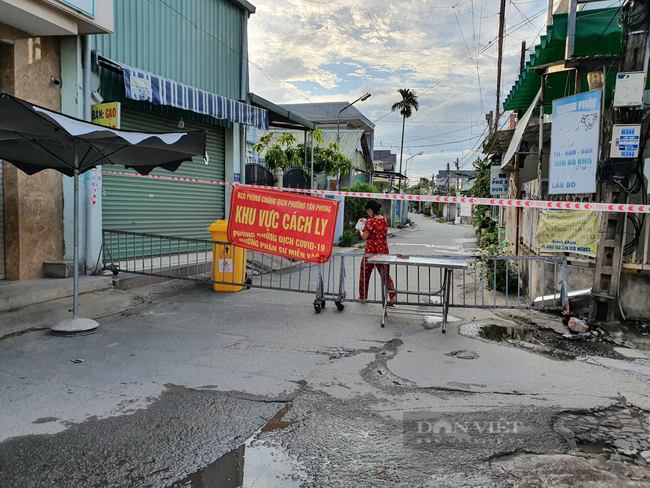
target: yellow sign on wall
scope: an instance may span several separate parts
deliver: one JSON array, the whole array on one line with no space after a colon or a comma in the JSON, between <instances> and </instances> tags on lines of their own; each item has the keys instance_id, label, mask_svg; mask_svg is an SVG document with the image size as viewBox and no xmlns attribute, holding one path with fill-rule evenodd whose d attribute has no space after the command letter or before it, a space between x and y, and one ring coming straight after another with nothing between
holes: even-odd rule
<instances>
[{"instance_id":1,"label":"yellow sign on wall","mask_svg":"<svg viewBox=\"0 0 650 488\"><path fill-rule=\"evenodd\" d=\"M96 124L119 129L120 127L120 102L111 102L109 103L104 103L91 106L92 114L92 122Z\"/></svg>"},{"instance_id":2,"label":"yellow sign on wall","mask_svg":"<svg viewBox=\"0 0 650 488\"><path fill-rule=\"evenodd\" d=\"M537 235L540 251L553 252L563 252L581 254L592 257L596 257L599 237L599 212L568 210L551 210L540 212Z\"/></svg>"}]
</instances>

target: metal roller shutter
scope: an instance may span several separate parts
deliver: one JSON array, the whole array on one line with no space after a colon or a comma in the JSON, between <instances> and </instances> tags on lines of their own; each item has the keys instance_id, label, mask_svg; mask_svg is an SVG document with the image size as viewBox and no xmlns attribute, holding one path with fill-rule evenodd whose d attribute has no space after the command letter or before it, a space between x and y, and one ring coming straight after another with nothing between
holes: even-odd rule
<instances>
[{"instance_id":1,"label":"metal roller shutter","mask_svg":"<svg viewBox=\"0 0 650 488\"><path fill-rule=\"evenodd\" d=\"M223 186L179 181L159 180L116 175L103 174L103 228L107 229L204 239L211 237L205 229L216 220L224 218L225 191ZM184 177L223 182L225 170L225 137L223 128L185 121L185 130L207 129L207 147L210 164L206 166L202 158L196 158L191 162L186 162L174 173L162 169L154 170L153 175ZM178 131L178 120L122 108L121 129L143 131ZM124 172L123 168L115 169ZM105 170L112 168L105 166Z\"/></svg>"},{"instance_id":2,"label":"metal roller shutter","mask_svg":"<svg viewBox=\"0 0 650 488\"><path fill-rule=\"evenodd\" d=\"M5 279L5 268L4 239L4 204L3 171L3 161L0 160L0 279Z\"/></svg>"}]
</instances>

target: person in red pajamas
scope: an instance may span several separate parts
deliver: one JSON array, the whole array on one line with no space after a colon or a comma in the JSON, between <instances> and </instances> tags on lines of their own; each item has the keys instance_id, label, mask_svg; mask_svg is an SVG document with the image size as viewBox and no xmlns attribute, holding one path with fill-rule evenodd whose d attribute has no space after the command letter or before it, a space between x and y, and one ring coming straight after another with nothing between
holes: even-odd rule
<instances>
[{"instance_id":1,"label":"person in red pajamas","mask_svg":"<svg viewBox=\"0 0 650 488\"><path fill-rule=\"evenodd\" d=\"M389 254L387 239L388 225L386 218L380 215L381 205L378 201L373 200L369 200L366 205L366 209L370 219L360 219L366 224L363 230L357 228L361 238L366 241L365 254ZM394 289L394 284L388 273L388 265L374 265L368 262L368 258L363 258L361 263L359 285L359 300L366 300L368 295L368 287L373 269L376 267L381 276L385 276L389 281L389 289ZM395 304L397 295L395 293L389 293L389 304Z\"/></svg>"}]
</instances>

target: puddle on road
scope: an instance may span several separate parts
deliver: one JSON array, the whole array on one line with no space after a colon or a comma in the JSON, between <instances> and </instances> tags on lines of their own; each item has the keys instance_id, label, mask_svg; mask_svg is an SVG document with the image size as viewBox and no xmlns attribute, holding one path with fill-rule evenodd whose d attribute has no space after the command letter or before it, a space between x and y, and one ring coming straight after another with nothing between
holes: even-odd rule
<instances>
[{"instance_id":1,"label":"puddle on road","mask_svg":"<svg viewBox=\"0 0 650 488\"><path fill-rule=\"evenodd\" d=\"M483 324L463 324L459 330L462 335L479 337L491 341L508 343L554 359L563 360L572 360L578 357L588 355L600 356L621 359L623 356L615 351L615 345L601 340L570 340L551 330L532 328L514 325L510 326L493 323Z\"/></svg>"},{"instance_id":2,"label":"puddle on road","mask_svg":"<svg viewBox=\"0 0 650 488\"><path fill-rule=\"evenodd\" d=\"M284 451L281 447L263 442L253 436L244 444L234 450L227 453L216 461L205 468L172 485L173 488L266 488L299 487L306 477L304 473L300 468L298 461Z\"/></svg>"},{"instance_id":3,"label":"puddle on road","mask_svg":"<svg viewBox=\"0 0 650 488\"><path fill-rule=\"evenodd\" d=\"M499 342L503 342L509 339L517 340L526 342L530 342L534 338L531 330L512 327L508 327L493 324L480 328L478 335L479 337L490 340Z\"/></svg>"},{"instance_id":4,"label":"puddle on road","mask_svg":"<svg viewBox=\"0 0 650 488\"><path fill-rule=\"evenodd\" d=\"M306 478L305 473L297 459L286 452L281 446L276 444L273 439L267 437L262 434L277 430L284 429L298 422L298 420L288 421L282 420L292 405L287 404L259 430L244 443L237 448L225 454L213 463L202 469L173 484L170 488L269 488L298 487Z\"/></svg>"}]
</instances>

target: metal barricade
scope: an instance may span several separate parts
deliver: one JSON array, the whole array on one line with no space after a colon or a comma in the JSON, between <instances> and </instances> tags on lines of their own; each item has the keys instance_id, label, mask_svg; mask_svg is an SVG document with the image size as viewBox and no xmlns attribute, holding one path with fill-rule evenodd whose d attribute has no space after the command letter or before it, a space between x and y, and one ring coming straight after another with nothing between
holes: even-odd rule
<instances>
[{"instance_id":1,"label":"metal barricade","mask_svg":"<svg viewBox=\"0 0 650 488\"><path fill-rule=\"evenodd\" d=\"M188 280L210 284L240 285L247 287L314 294L313 306L316 312L321 312L328 301L334 302L338 310L343 311L345 302L382 303L381 274L375 269L370 269L367 298L359 297L361 277L365 280L367 271L363 260L367 255L351 253L334 253L327 263L315 264L253 251L247 253L246 274L242 284L241 279L215 280L213 257L215 246L232 246L229 243L113 230L103 230L104 268L112 271ZM463 260L468 263L467 269L452 271L449 307L509 309L560 310L568 293L566 275L567 260L560 257L488 256L473 255L469 256L434 256L445 260ZM397 298L399 304L422 306L440 306L439 297L426 295L426 290L439 289L443 280L443 269L414 266L389 266L389 273L397 290L407 290ZM542 298L535 303L536 295Z\"/></svg>"}]
</instances>

